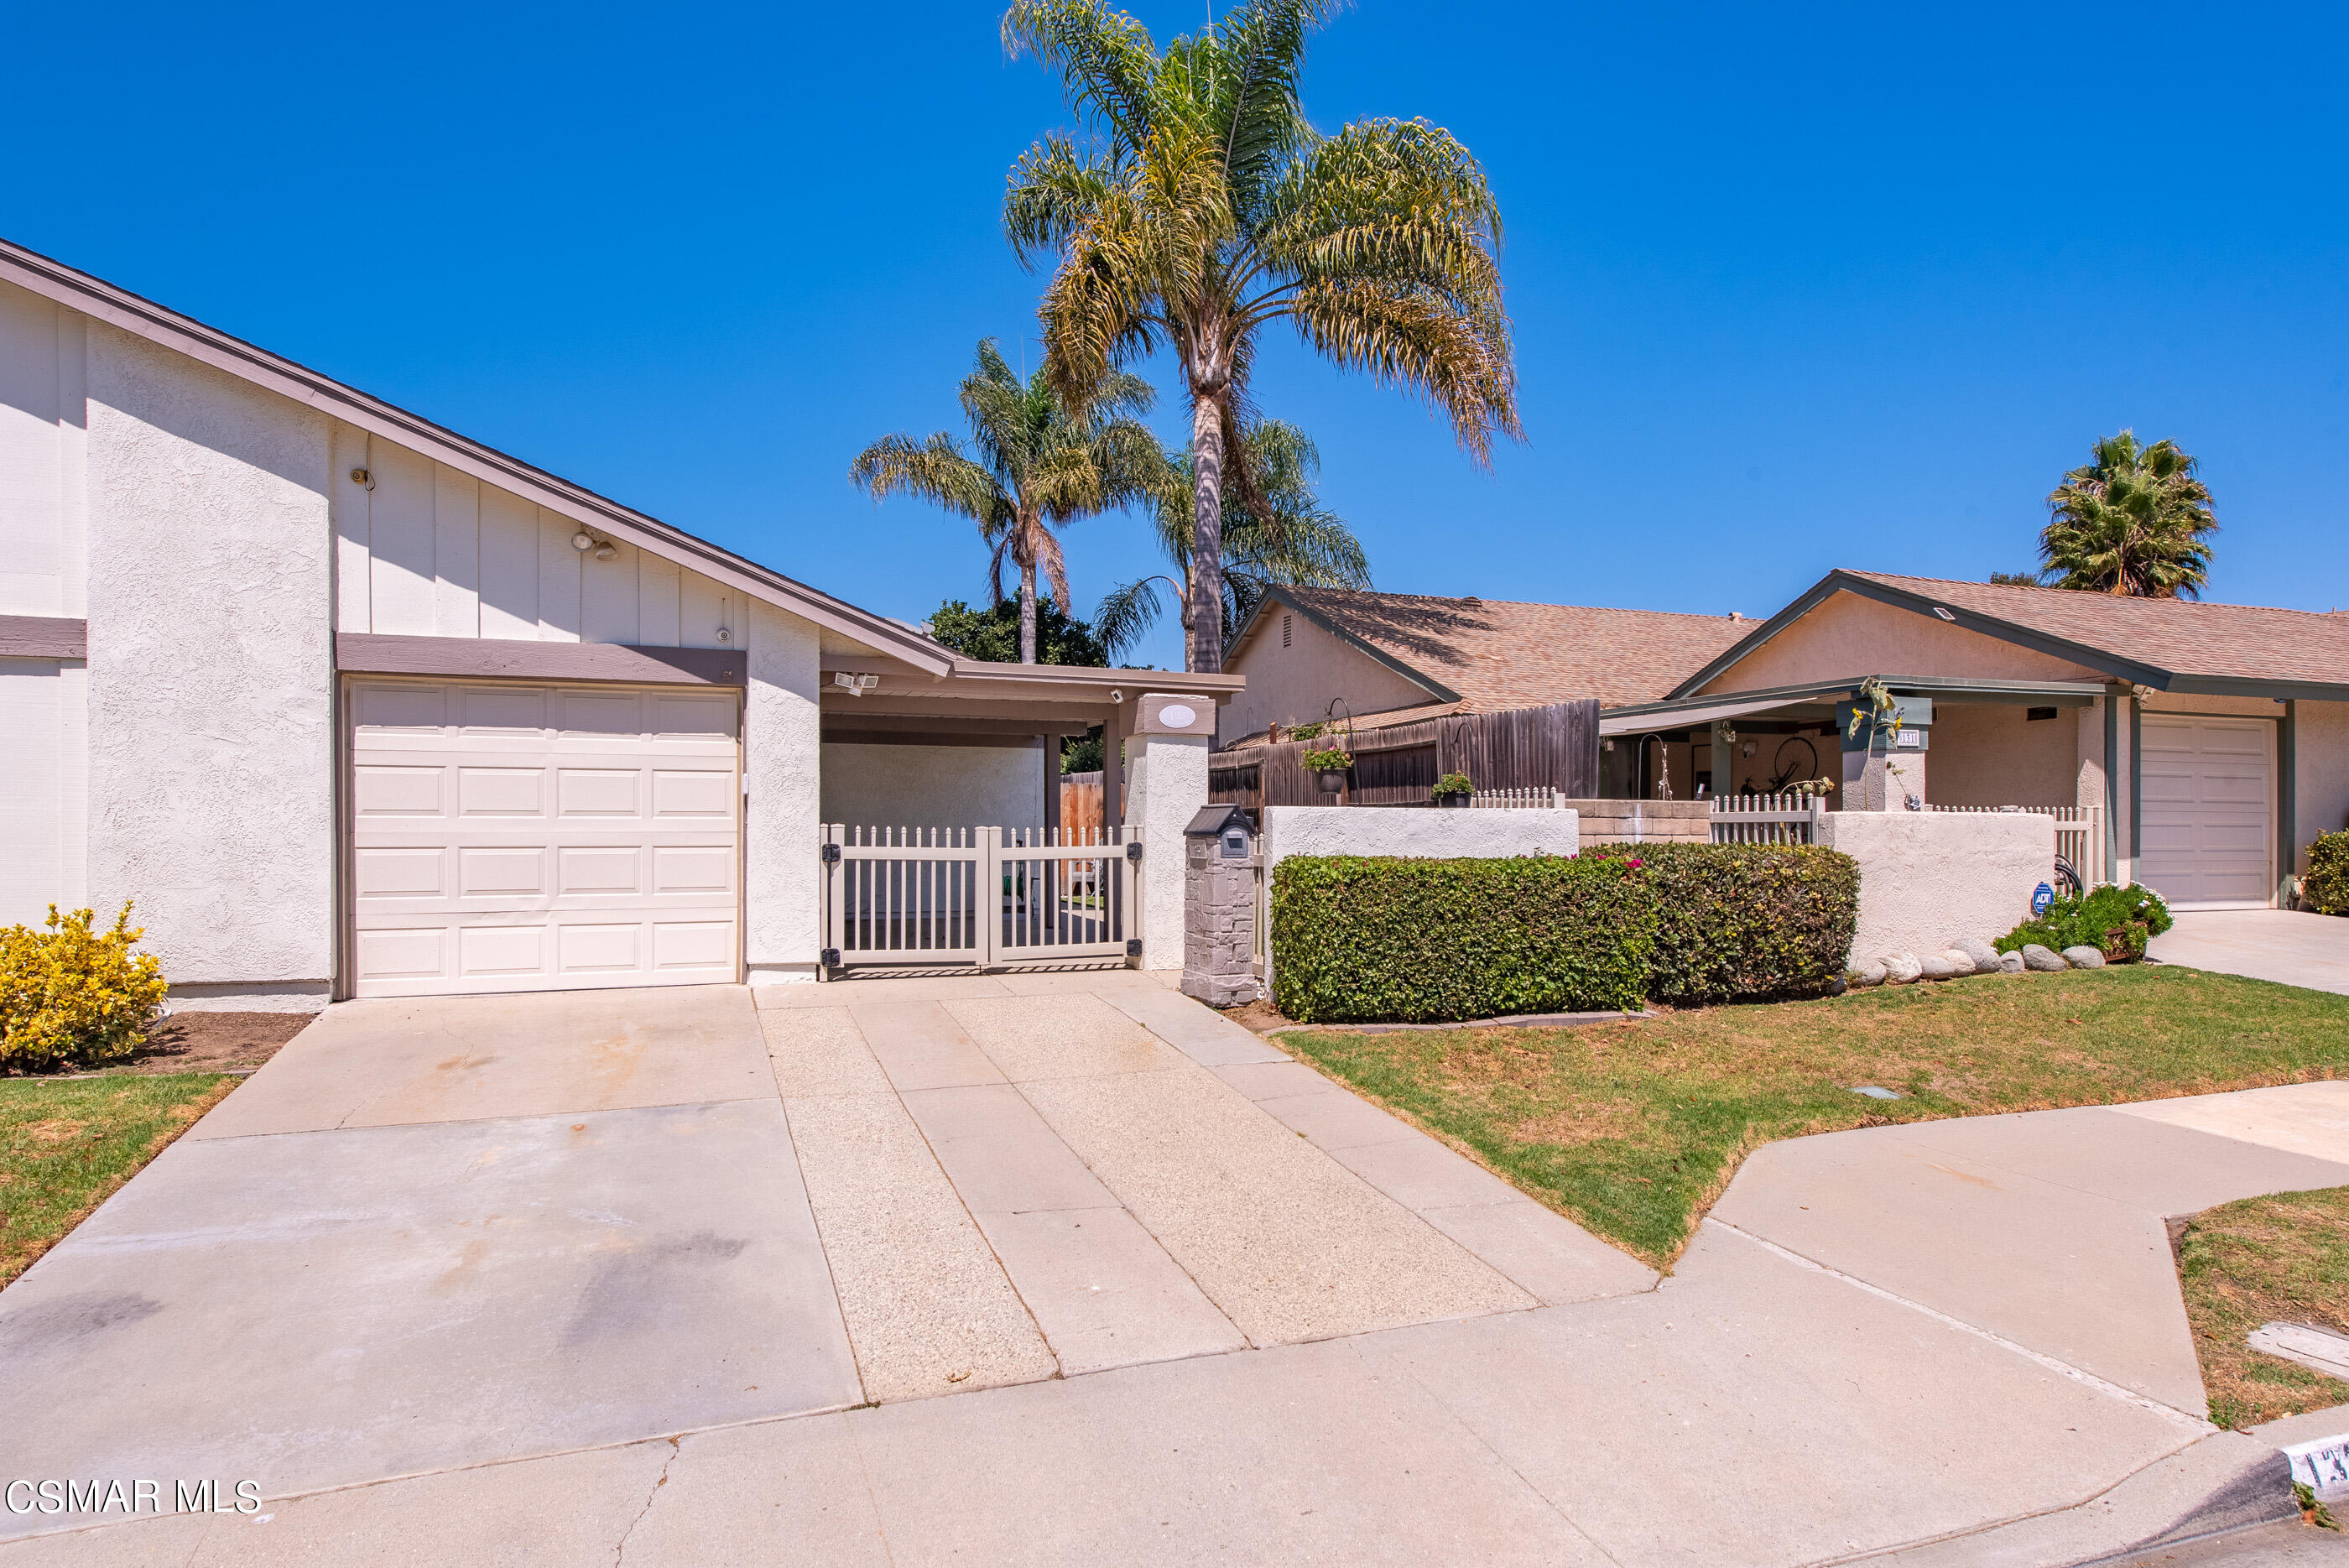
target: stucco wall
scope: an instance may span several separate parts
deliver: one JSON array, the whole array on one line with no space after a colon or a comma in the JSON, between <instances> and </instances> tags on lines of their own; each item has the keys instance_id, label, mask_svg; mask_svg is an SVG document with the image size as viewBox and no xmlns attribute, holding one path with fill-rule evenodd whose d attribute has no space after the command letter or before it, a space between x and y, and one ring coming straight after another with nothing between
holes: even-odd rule
<instances>
[{"instance_id":1,"label":"stucco wall","mask_svg":"<svg viewBox=\"0 0 2349 1568\"><path fill-rule=\"evenodd\" d=\"M2075 710L2058 709L2049 720L2029 720L2024 706L1937 701L1927 768L1929 802L1947 805L2077 805L2080 728Z\"/></svg>"},{"instance_id":2,"label":"stucco wall","mask_svg":"<svg viewBox=\"0 0 2349 1568\"><path fill-rule=\"evenodd\" d=\"M1033 828L1043 822L1043 761L1039 745L972 747L825 742L823 750L822 820L833 824L966 827L979 826Z\"/></svg>"},{"instance_id":3,"label":"stucco wall","mask_svg":"<svg viewBox=\"0 0 2349 1568\"><path fill-rule=\"evenodd\" d=\"M1507 858L1536 855L1573 856L1579 850L1578 815L1571 809L1481 810L1462 808L1273 806L1262 813L1267 875L1280 859L1296 855L1337 855L1448 858Z\"/></svg>"},{"instance_id":4,"label":"stucco wall","mask_svg":"<svg viewBox=\"0 0 2349 1568\"><path fill-rule=\"evenodd\" d=\"M821 796L818 628L771 605L752 600L744 612L750 629L743 741L746 965L752 982L814 980L822 934Z\"/></svg>"},{"instance_id":5,"label":"stucco wall","mask_svg":"<svg viewBox=\"0 0 2349 1568\"><path fill-rule=\"evenodd\" d=\"M1775 638L1703 688L1706 692L1724 692L1872 674L1954 676L2021 680L2042 679L2090 680L2102 678L2078 665L1920 614L1840 591L1779 632Z\"/></svg>"},{"instance_id":6,"label":"stucco wall","mask_svg":"<svg viewBox=\"0 0 2349 1568\"><path fill-rule=\"evenodd\" d=\"M2296 704L2296 834L2299 852L2295 872L2304 872L2307 867L2306 846L2319 834L2349 828L2349 703L2305 701Z\"/></svg>"},{"instance_id":7,"label":"stucco wall","mask_svg":"<svg viewBox=\"0 0 2349 1568\"><path fill-rule=\"evenodd\" d=\"M1143 847L1141 938L1143 942L1143 968L1179 970L1184 964L1184 829L1199 808L1207 804L1207 736L1135 735L1125 741L1127 777L1126 823L1142 830Z\"/></svg>"},{"instance_id":8,"label":"stucco wall","mask_svg":"<svg viewBox=\"0 0 2349 1568\"><path fill-rule=\"evenodd\" d=\"M1217 735L1224 741L1263 730L1268 722L1302 722L1323 718L1332 699L1343 697L1348 710L1357 716L1436 701L1434 695L1298 613L1277 603L1268 605L1253 636L1226 666L1227 672L1246 676L1247 687L1219 711ZM1282 617L1289 617L1290 645L1282 647Z\"/></svg>"},{"instance_id":9,"label":"stucco wall","mask_svg":"<svg viewBox=\"0 0 2349 1568\"><path fill-rule=\"evenodd\" d=\"M1820 842L1857 860L1861 875L1858 922L1851 952L1855 962L1893 951L1936 952L1969 936L1987 941L2004 934L2027 917L2033 890L2050 877L2054 851L2054 820L2033 814L1941 814L1898 811L1832 813L1823 818Z\"/></svg>"},{"instance_id":10,"label":"stucco wall","mask_svg":"<svg viewBox=\"0 0 2349 1568\"><path fill-rule=\"evenodd\" d=\"M325 416L96 322L88 330L88 617L91 898L102 909L130 898L168 976L176 982L326 982L334 943L335 752L331 718L331 531L325 489L330 430Z\"/></svg>"},{"instance_id":11,"label":"stucco wall","mask_svg":"<svg viewBox=\"0 0 2349 1568\"><path fill-rule=\"evenodd\" d=\"M86 384L84 317L12 285L0 284L0 614L79 617L86 613L82 534L85 522Z\"/></svg>"}]
</instances>

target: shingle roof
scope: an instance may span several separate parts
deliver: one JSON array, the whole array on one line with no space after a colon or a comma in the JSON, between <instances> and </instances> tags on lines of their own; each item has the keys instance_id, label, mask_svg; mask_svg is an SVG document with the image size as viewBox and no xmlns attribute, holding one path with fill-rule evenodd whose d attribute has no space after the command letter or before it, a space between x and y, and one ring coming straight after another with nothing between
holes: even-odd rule
<instances>
[{"instance_id":1,"label":"shingle roof","mask_svg":"<svg viewBox=\"0 0 2349 1568\"><path fill-rule=\"evenodd\" d=\"M2333 683L2349 682L2349 614L2128 597L2044 587L1962 582L1849 571L1847 576L1870 581L2179 676Z\"/></svg>"},{"instance_id":2,"label":"shingle roof","mask_svg":"<svg viewBox=\"0 0 2349 1568\"><path fill-rule=\"evenodd\" d=\"M1318 588L1281 587L1275 594L1458 694L1459 701L1408 710L1395 717L1498 711L1595 697L1604 708L1661 700L1680 681L1756 628L1754 621L1715 616Z\"/></svg>"}]
</instances>

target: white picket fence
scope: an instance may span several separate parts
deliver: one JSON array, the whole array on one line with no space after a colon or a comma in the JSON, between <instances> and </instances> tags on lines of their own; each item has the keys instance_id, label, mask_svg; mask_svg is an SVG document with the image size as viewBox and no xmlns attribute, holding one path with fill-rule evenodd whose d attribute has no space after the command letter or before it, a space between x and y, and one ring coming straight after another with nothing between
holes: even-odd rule
<instances>
[{"instance_id":1,"label":"white picket fence","mask_svg":"<svg viewBox=\"0 0 2349 1568\"><path fill-rule=\"evenodd\" d=\"M1470 797L1469 807L1482 809L1566 809L1568 798L1550 786L1479 790Z\"/></svg>"},{"instance_id":2,"label":"white picket fence","mask_svg":"<svg viewBox=\"0 0 2349 1568\"><path fill-rule=\"evenodd\" d=\"M1824 798L1812 794L1791 793L1712 796L1712 842L1718 844L1777 844L1809 845L1816 842L1816 826L1826 808Z\"/></svg>"},{"instance_id":3,"label":"white picket fence","mask_svg":"<svg viewBox=\"0 0 2349 1568\"><path fill-rule=\"evenodd\" d=\"M2104 826L2102 806L2023 805L1966 806L1928 805L1926 811L1948 813L2020 813L2052 816L2055 822L2055 855L2072 867L2086 888L2099 887L2104 881Z\"/></svg>"}]
</instances>

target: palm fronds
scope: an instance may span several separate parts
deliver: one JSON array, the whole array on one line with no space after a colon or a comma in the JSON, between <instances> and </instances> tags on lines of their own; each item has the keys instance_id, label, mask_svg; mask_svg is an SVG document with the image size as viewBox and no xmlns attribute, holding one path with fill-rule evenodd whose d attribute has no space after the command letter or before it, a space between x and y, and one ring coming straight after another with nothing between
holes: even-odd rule
<instances>
[{"instance_id":1,"label":"palm fronds","mask_svg":"<svg viewBox=\"0 0 2349 1568\"><path fill-rule=\"evenodd\" d=\"M2146 446L2127 430L2095 442L2091 462L2070 472L2047 499L2052 520L2041 536L2045 572L2056 587L2149 597L2197 597L2206 586L2211 557L2209 536L2218 531L2210 493L2198 476L2199 462L2167 439Z\"/></svg>"}]
</instances>

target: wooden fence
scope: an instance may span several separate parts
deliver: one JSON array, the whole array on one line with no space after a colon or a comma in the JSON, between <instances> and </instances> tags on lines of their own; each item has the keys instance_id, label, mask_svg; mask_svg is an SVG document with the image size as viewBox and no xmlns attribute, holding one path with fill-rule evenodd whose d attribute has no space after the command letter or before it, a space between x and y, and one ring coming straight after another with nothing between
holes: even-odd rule
<instances>
[{"instance_id":1,"label":"wooden fence","mask_svg":"<svg viewBox=\"0 0 2349 1568\"><path fill-rule=\"evenodd\" d=\"M1439 777L1454 772L1466 774L1480 793L1545 788L1568 798L1596 796L1599 785L1598 704L1594 699L1540 707L1444 717L1356 732L1349 742L1340 732L1307 741L1237 748L1210 755L1209 798L1254 808L1268 805L1432 805L1432 788ZM1325 795L1301 761L1305 751L1348 744L1355 760L1344 792Z\"/></svg>"},{"instance_id":2,"label":"wooden fence","mask_svg":"<svg viewBox=\"0 0 2349 1568\"><path fill-rule=\"evenodd\" d=\"M1068 842L1090 842L1076 836L1090 832L1096 833L1103 826L1103 774L1097 771L1063 774L1061 778L1060 826L1063 833L1071 836Z\"/></svg>"}]
</instances>

